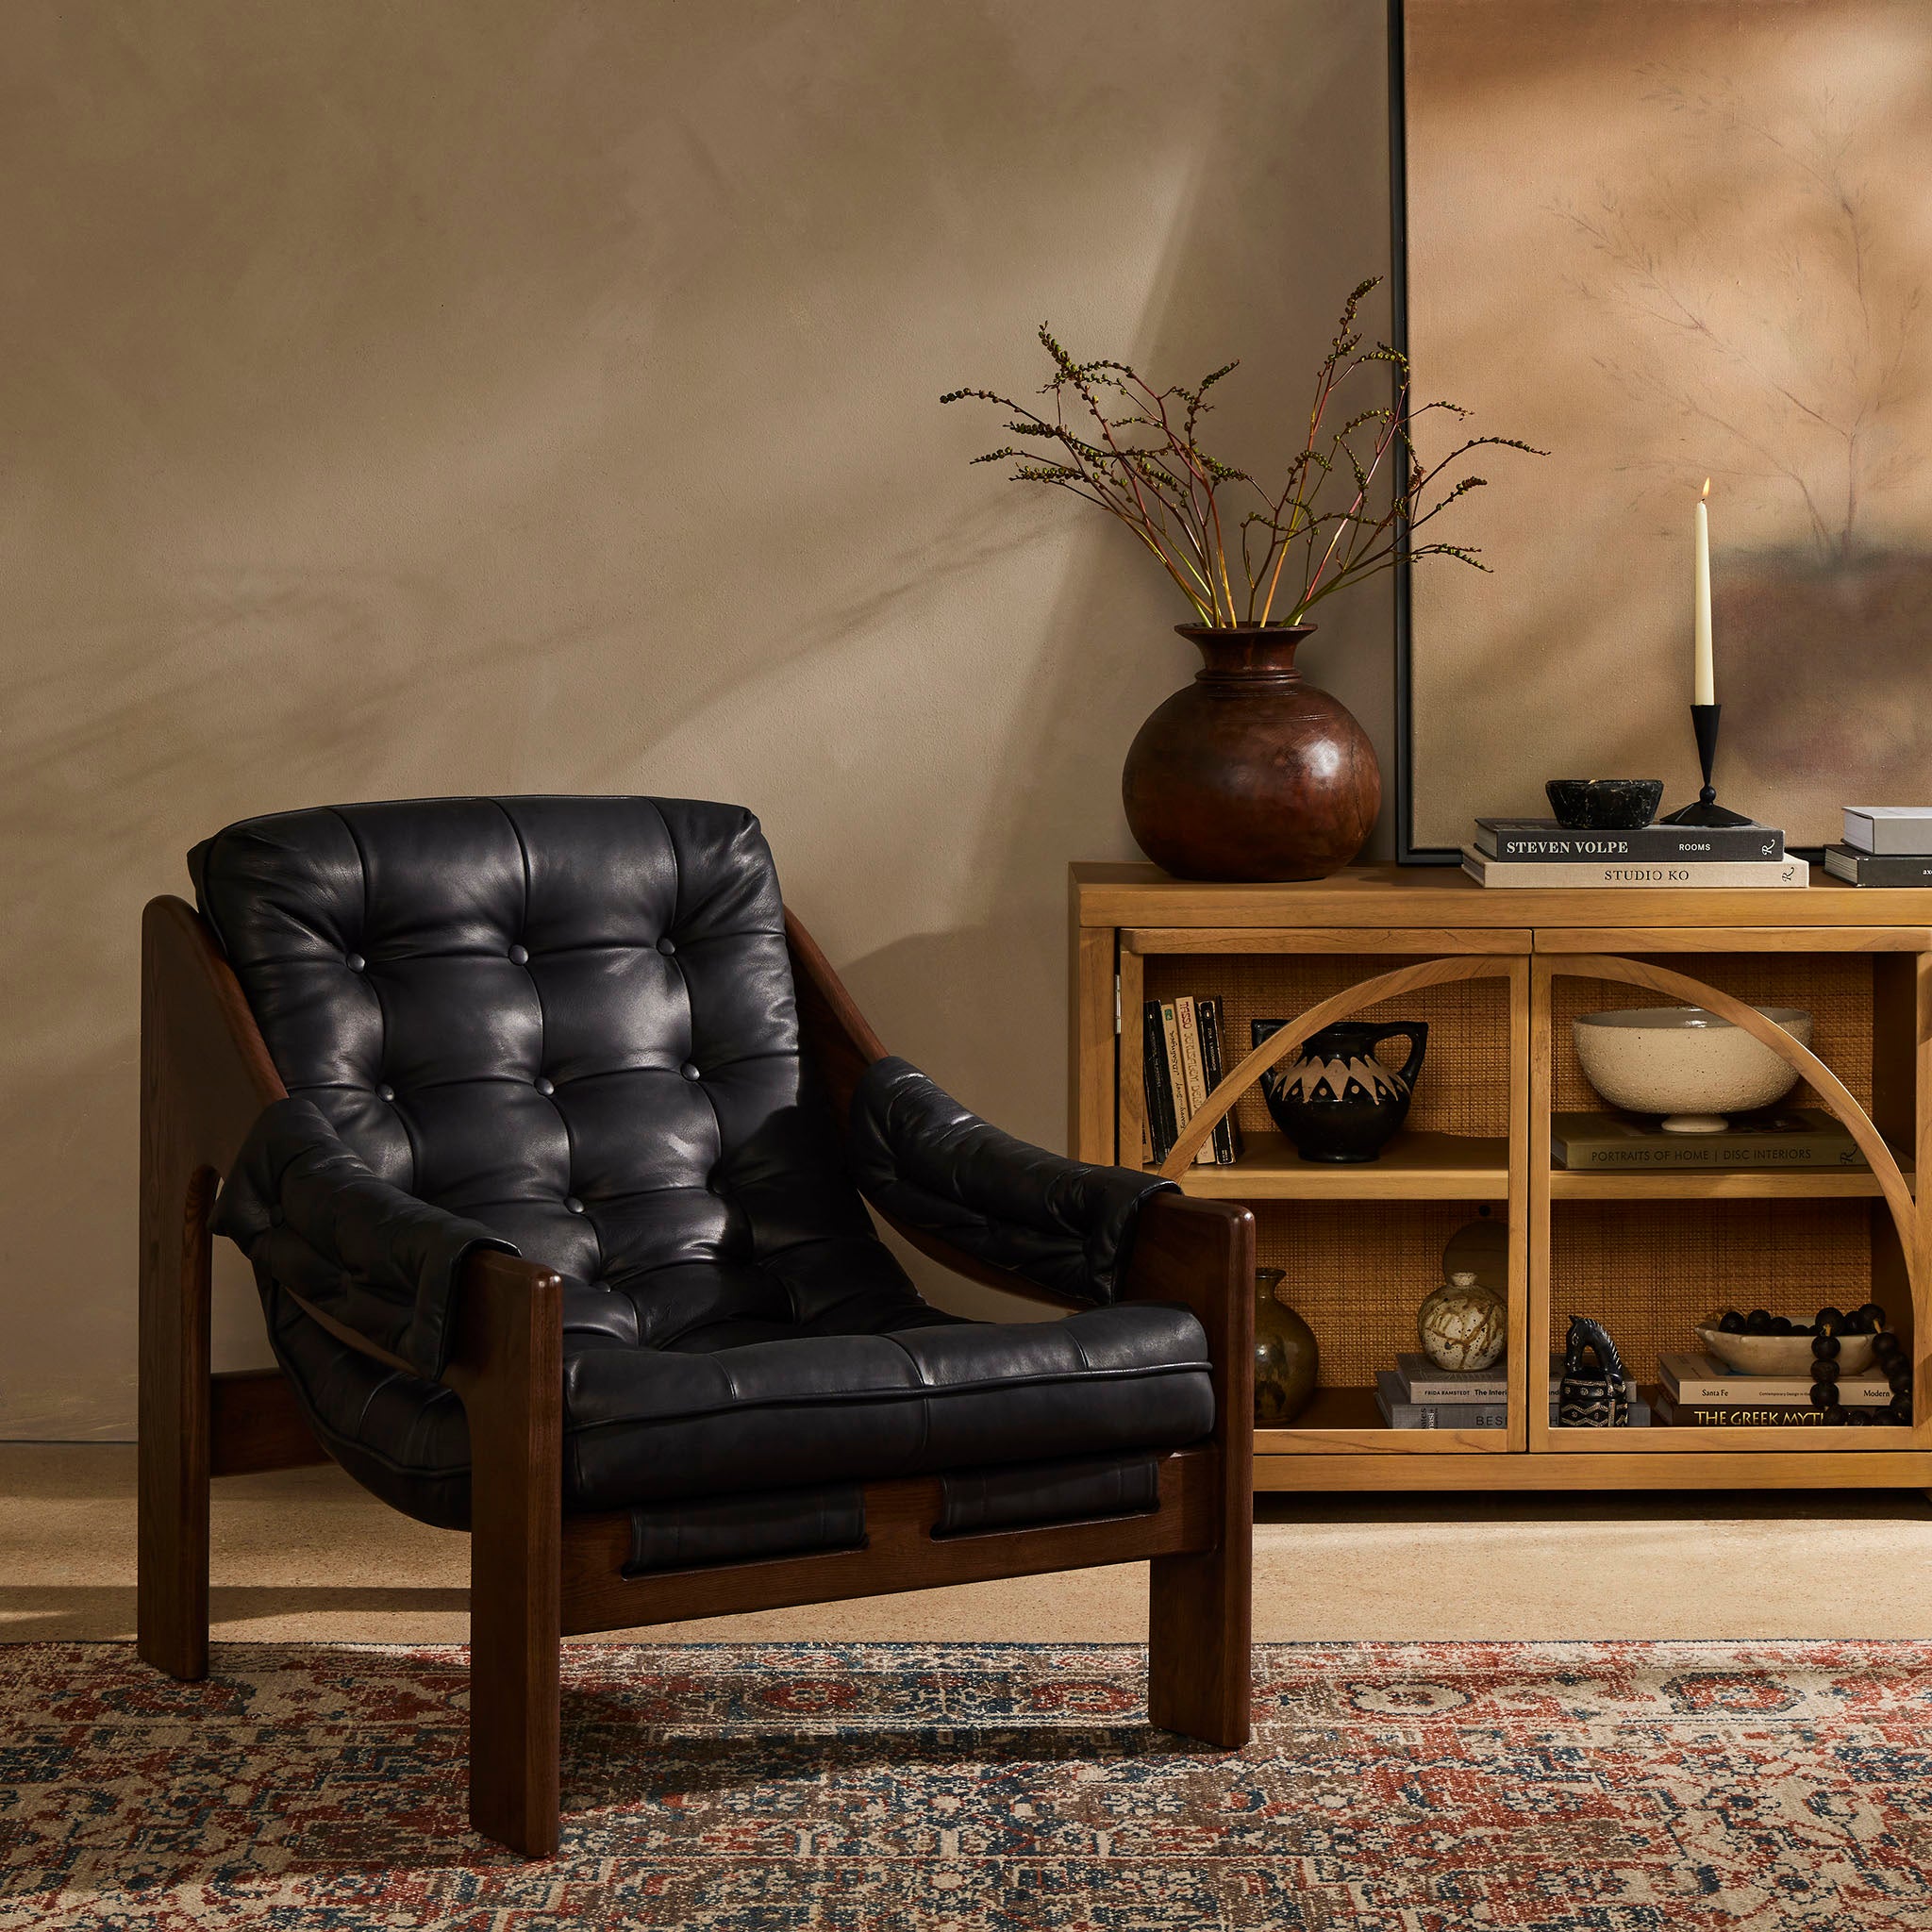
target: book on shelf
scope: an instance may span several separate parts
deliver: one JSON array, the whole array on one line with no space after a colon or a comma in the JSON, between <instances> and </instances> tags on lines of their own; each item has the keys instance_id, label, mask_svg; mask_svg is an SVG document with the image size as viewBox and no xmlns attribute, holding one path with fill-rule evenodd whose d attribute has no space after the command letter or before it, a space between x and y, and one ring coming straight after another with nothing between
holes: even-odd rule
<instances>
[{"instance_id":1,"label":"book on shelf","mask_svg":"<svg viewBox=\"0 0 1932 1932\"><path fill-rule=\"evenodd\" d=\"M1729 1125L1712 1132L1690 1134L1666 1131L1657 1123L1600 1110L1558 1112L1551 1117L1552 1158L1566 1171L1757 1170L1837 1168L1865 1171L1869 1164L1845 1127L1823 1108L1768 1109L1733 1117Z\"/></svg>"},{"instance_id":2,"label":"book on shelf","mask_svg":"<svg viewBox=\"0 0 1932 1932\"><path fill-rule=\"evenodd\" d=\"M1180 1045L1176 1001L1161 1001L1158 1008L1168 1089L1173 1100L1176 1138L1185 1129L1191 1113L1188 1096Z\"/></svg>"},{"instance_id":3,"label":"book on shelf","mask_svg":"<svg viewBox=\"0 0 1932 1932\"><path fill-rule=\"evenodd\" d=\"M1808 1407L1812 1375L1743 1375L1728 1370L1703 1353L1661 1356L1658 1366L1661 1390L1681 1405L1723 1407ZM1883 1374L1869 1372L1837 1381L1840 1406L1876 1407L1889 1406L1894 1394Z\"/></svg>"},{"instance_id":4,"label":"book on shelf","mask_svg":"<svg viewBox=\"0 0 1932 1932\"><path fill-rule=\"evenodd\" d=\"M1502 1404L1507 1395L1507 1371L1506 1361L1482 1370L1450 1370L1440 1368L1420 1353L1398 1353L1393 1379L1402 1401L1428 1405ZM1549 1381L1553 1405L1563 1374L1563 1359L1559 1353L1549 1357ZM1626 1398L1636 1400L1639 1391L1634 1380L1626 1375L1624 1386Z\"/></svg>"},{"instance_id":5,"label":"book on shelf","mask_svg":"<svg viewBox=\"0 0 1932 1932\"><path fill-rule=\"evenodd\" d=\"M1487 859L1510 862L1648 861L1698 863L1778 860L1785 857L1784 832L1776 828L1754 824L1716 827L1656 824L1629 830L1605 831L1563 827L1553 820L1476 819L1475 854Z\"/></svg>"},{"instance_id":6,"label":"book on shelf","mask_svg":"<svg viewBox=\"0 0 1932 1932\"><path fill-rule=\"evenodd\" d=\"M1715 1427L1820 1426L1824 1424L1824 1413L1822 1409L1764 1404L1747 1405L1692 1405L1680 1403L1660 1390L1655 1408L1655 1425L1668 1427Z\"/></svg>"},{"instance_id":7,"label":"book on shelf","mask_svg":"<svg viewBox=\"0 0 1932 1932\"><path fill-rule=\"evenodd\" d=\"M1223 1077L1223 1009L1219 996L1207 995L1142 1002L1142 1075L1144 1142L1148 1162L1158 1166L1167 1158L1187 1124ZM1244 1152L1238 1125L1230 1113L1218 1122L1194 1158L1196 1164L1232 1165Z\"/></svg>"},{"instance_id":8,"label":"book on shelf","mask_svg":"<svg viewBox=\"0 0 1932 1932\"><path fill-rule=\"evenodd\" d=\"M1197 996L1195 1006L1206 1088L1211 1092L1223 1080L1225 1071L1222 1047L1223 1009L1219 995ZM1233 1165L1245 1151L1239 1124L1231 1108L1215 1125L1211 1138L1214 1158L1220 1165Z\"/></svg>"},{"instance_id":9,"label":"book on shelf","mask_svg":"<svg viewBox=\"0 0 1932 1932\"><path fill-rule=\"evenodd\" d=\"M1193 997L1183 995L1174 1001L1180 1062L1180 1080L1187 1096L1187 1118L1190 1122L1206 1103L1207 1088L1200 1048L1200 1039ZM1216 1158L1211 1134L1196 1152L1193 1164L1214 1164Z\"/></svg>"},{"instance_id":10,"label":"book on shelf","mask_svg":"<svg viewBox=\"0 0 1932 1932\"><path fill-rule=\"evenodd\" d=\"M1804 890L1809 886L1809 867L1799 859L1721 861L1682 860L1653 862L1632 859L1557 861L1501 861L1487 857L1473 846L1463 847L1462 870L1480 884L1490 888L1626 889L1722 889Z\"/></svg>"},{"instance_id":11,"label":"book on shelf","mask_svg":"<svg viewBox=\"0 0 1932 1932\"><path fill-rule=\"evenodd\" d=\"M1857 852L1876 856L1915 856L1932 853L1932 807L1916 808L1850 807L1843 808L1843 843Z\"/></svg>"},{"instance_id":12,"label":"book on shelf","mask_svg":"<svg viewBox=\"0 0 1932 1932\"><path fill-rule=\"evenodd\" d=\"M1874 889L1932 888L1932 854L1900 855L1876 855L1861 852L1844 843L1834 843L1824 848L1824 865L1827 874L1857 887Z\"/></svg>"},{"instance_id":13,"label":"book on shelf","mask_svg":"<svg viewBox=\"0 0 1932 1932\"><path fill-rule=\"evenodd\" d=\"M1479 1398L1458 1389L1457 1400L1421 1399L1401 1372L1380 1371L1376 1378L1376 1406L1386 1426L1407 1429L1481 1429L1507 1427L1507 1394ZM1632 1383L1625 1383L1630 1426L1649 1426L1653 1411ZM1548 1409L1549 1425L1559 1426L1558 1370L1553 1374ZM1444 1373L1431 1369L1432 1375Z\"/></svg>"},{"instance_id":14,"label":"book on shelf","mask_svg":"<svg viewBox=\"0 0 1932 1932\"><path fill-rule=\"evenodd\" d=\"M1403 1401L1426 1404L1502 1403L1507 1396L1507 1371L1503 1361L1484 1370L1442 1370L1420 1353L1398 1353L1395 1373Z\"/></svg>"},{"instance_id":15,"label":"book on shelf","mask_svg":"<svg viewBox=\"0 0 1932 1932\"><path fill-rule=\"evenodd\" d=\"M1172 1150L1179 1132L1175 1097L1169 1077L1160 1003L1147 1000L1142 1009L1143 1117L1152 1166L1159 1166Z\"/></svg>"},{"instance_id":16,"label":"book on shelf","mask_svg":"<svg viewBox=\"0 0 1932 1932\"><path fill-rule=\"evenodd\" d=\"M1377 1371L1376 1405L1385 1424L1392 1429L1500 1429L1507 1426L1507 1400L1424 1403L1409 1400L1401 1376L1393 1371Z\"/></svg>"}]
</instances>

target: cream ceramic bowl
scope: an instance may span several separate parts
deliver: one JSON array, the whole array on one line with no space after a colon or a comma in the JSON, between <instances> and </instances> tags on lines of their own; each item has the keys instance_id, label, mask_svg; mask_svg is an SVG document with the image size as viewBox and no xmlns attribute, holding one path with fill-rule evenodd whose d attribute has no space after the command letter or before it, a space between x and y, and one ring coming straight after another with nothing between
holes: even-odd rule
<instances>
[{"instance_id":1,"label":"cream ceramic bowl","mask_svg":"<svg viewBox=\"0 0 1932 1932\"><path fill-rule=\"evenodd\" d=\"M1726 1332L1715 1326L1700 1326L1696 1331L1707 1352L1736 1373L1748 1375L1794 1375L1809 1373L1812 1366L1813 1337L1807 1335L1758 1335ZM1859 1375L1872 1366L1876 1338L1869 1335L1840 1335L1837 1365L1840 1375Z\"/></svg>"},{"instance_id":2,"label":"cream ceramic bowl","mask_svg":"<svg viewBox=\"0 0 1932 1932\"><path fill-rule=\"evenodd\" d=\"M1680 1007L1611 1010L1579 1016L1572 1024L1576 1052L1588 1080L1605 1100L1634 1112L1663 1115L1666 1130L1711 1133L1726 1126L1725 1115L1769 1107L1782 1099L1797 1082L1797 1074L1783 1059L1742 1029L1699 1008ZM1813 1017L1807 1009L1769 1007L1755 1008L1809 1047Z\"/></svg>"}]
</instances>

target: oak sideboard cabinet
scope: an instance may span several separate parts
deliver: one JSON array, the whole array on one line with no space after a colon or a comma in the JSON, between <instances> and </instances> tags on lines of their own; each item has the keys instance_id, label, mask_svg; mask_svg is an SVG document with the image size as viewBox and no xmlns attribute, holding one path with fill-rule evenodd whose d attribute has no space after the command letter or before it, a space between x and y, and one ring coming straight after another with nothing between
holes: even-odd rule
<instances>
[{"instance_id":1,"label":"oak sideboard cabinet","mask_svg":"<svg viewBox=\"0 0 1932 1932\"><path fill-rule=\"evenodd\" d=\"M1287 1271L1281 1295L1315 1330L1323 1362L1317 1396L1292 1425L1256 1433L1257 1490L1817 1488L1932 1485L1932 1420L1926 1395L1927 1225L1916 1192L1932 1123L1932 891L1857 891L1814 871L1808 891L1483 889L1457 871L1367 865L1304 885L1194 884L1139 863L1077 863L1071 871L1071 1151L1081 1158L1143 1166L1142 1003L1211 993L1221 999L1225 1076L1162 1167L1189 1193L1246 1203L1257 1217L1258 1260ZM1789 1104L1829 1109L1857 1140L1870 1170L1569 1172L1552 1163L1551 1115L1596 1106L1571 1041L1576 1014L1643 1005L1700 1005L1754 1031L1801 1073ZM1696 1321L1724 1307L1796 1314L1877 1302L1916 1371L1913 1424L1566 1429L1549 1424L1549 1360L1574 1313L1601 1320L1640 1384L1654 1385L1660 1355L1697 1351ZM1375 1374L1416 1347L1416 1307L1440 1281L1445 1240L1484 1214L1507 1225L1509 1335L1507 1427L1458 1430L1389 1428L1374 1404ZM1428 1044L1406 1127L1373 1164L1303 1162L1274 1128L1255 1081L1319 1027L1342 1019L1426 1021ZM1232 1166L1194 1164L1191 1149L1229 1108L1241 1126L1245 1156ZM1815 1016L1810 1052L1755 1008L1805 1007ZM1256 1019L1288 1023L1250 1052Z\"/></svg>"}]
</instances>

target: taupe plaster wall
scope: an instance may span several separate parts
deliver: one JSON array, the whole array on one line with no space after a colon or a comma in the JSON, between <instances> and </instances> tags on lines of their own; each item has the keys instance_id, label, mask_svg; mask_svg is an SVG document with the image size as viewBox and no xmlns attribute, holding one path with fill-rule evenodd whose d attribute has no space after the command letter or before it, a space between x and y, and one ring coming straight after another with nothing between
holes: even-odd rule
<instances>
[{"instance_id":1,"label":"taupe plaster wall","mask_svg":"<svg viewBox=\"0 0 1932 1932\"><path fill-rule=\"evenodd\" d=\"M1239 457L1283 451L1341 293L1388 261L1384 13L1377 0L593 0L593 4L12 4L1 16L0 591L6 633L4 1107L7 1246L0 1435L125 1437L134 1417L137 916L149 894L184 889L188 844L231 818L306 803L470 790L637 790L742 799L763 815L788 890L891 1044L1014 1130L1063 1144L1063 868L1070 858L1129 856L1117 772L1137 722L1191 669L1174 595L1116 527L965 467L995 425L936 405L942 389L1037 381L1031 328L1047 316L1070 344L1191 377L1239 353L1217 424ZM1390 608L1376 591L1328 616L1308 664L1388 742ZM217 1363L264 1359L242 1275L225 1265L218 1287Z\"/></svg>"}]
</instances>

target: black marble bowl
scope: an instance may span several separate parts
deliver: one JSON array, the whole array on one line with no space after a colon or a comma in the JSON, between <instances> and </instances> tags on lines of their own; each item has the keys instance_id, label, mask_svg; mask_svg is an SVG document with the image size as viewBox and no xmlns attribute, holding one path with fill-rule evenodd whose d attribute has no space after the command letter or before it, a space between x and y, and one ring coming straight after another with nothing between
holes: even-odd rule
<instances>
[{"instance_id":1,"label":"black marble bowl","mask_svg":"<svg viewBox=\"0 0 1932 1932\"><path fill-rule=\"evenodd\" d=\"M1662 796L1662 779L1553 779L1545 782L1546 793L1557 823L1568 829L1631 830L1650 824Z\"/></svg>"}]
</instances>

